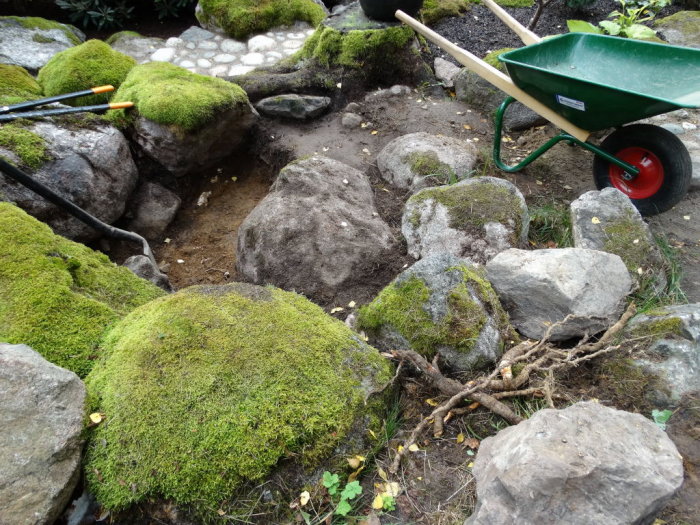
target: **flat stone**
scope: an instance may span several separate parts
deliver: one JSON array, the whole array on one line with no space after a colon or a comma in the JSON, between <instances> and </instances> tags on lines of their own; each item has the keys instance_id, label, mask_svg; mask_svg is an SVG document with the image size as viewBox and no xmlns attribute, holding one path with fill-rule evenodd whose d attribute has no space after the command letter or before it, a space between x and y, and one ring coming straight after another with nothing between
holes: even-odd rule
<instances>
[{"instance_id":1,"label":"flat stone","mask_svg":"<svg viewBox=\"0 0 700 525\"><path fill-rule=\"evenodd\" d=\"M211 50L218 49L219 46L218 46L216 42L209 40L204 40L206 41L201 41L197 44L197 48L200 49L207 50Z\"/></svg>"},{"instance_id":2,"label":"flat stone","mask_svg":"<svg viewBox=\"0 0 700 525\"><path fill-rule=\"evenodd\" d=\"M667 130L676 135L681 135L685 133L685 129L681 125L674 123L666 123L659 126Z\"/></svg>"},{"instance_id":3,"label":"flat stone","mask_svg":"<svg viewBox=\"0 0 700 525\"><path fill-rule=\"evenodd\" d=\"M181 39L186 41L193 42L197 42L214 38L215 34L211 32L197 26L192 26L183 32L180 36Z\"/></svg>"},{"instance_id":4,"label":"flat stone","mask_svg":"<svg viewBox=\"0 0 700 525\"><path fill-rule=\"evenodd\" d=\"M247 48L250 52L255 53L269 51L274 49L277 45L274 39L264 35L258 35L248 40Z\"/></svg>"},{"instance_id":5,"label":"flat stone","mask_svg":"<svg viewBox=\"0 0 700 525\"><path fill-rule=\"evenodd\" d=\"M299 40L287 40L282 43L282 47L285 49L293 49L295 50L301 48L303 45L303 41Z\"/></svg>"},{"instance_id":6,"label":"flat stone","mask_svg":"<svg viewBox=\"0 0 700 525\"><path fill-rule=\"evenodd\" d=\"M283 54L279 52L275 51L270 51L264 54L268 59L273 58L271 59L279 60L283 58Z\"/></svg>"},{"instance_id":7,"label":"flat stone","mask_svg":"<svg viewBox=\"0 0 700 525\"><path fill-rule=\"evenodd\" d=\"M178 47L184 44L184 41L180 38L175 37L171 37L166 40L166 47Z\"/></svg>"},{"instance_id":8,"label":"flat stone","mask_svg":"<svg viewBox=\"0 0 700 525\"><path fill-rule=\"evenodd\" d=\"M246 45L242 42L230 39L226 39L221 42L219 48L225 53L238 54L245 53L247 49Z\"/></svg>"},{"instance_id":9,"label":"flat stone","mask_svg":"<svg viewBox=\"0 0 700 525\"><path fill-rule=\"evenodd\" d=\"M241 63L248 66L256 66L260 65L264 63L264 55L260 53L249 53L240 57Z\"/></svg>"},{"instance_id":10,"label":"flat stone","mask_svg":"<svg viewBox=\"0 0 700 525\"><path fill-rule=\"evenodd\" d=\"M201 58L196 61L197 66L201 68L209 68L213 65L212 64L209 60L202 58Z\"/></svg>"},{"instance_id":11,"label":"flat stone","mask_svg":"<svg viewBox=\"0 0 700 525\"><path fill-rule=\"evenodd\" d=\"M209 70L209 74L213 76L220 77L226 76L227 73L229 68L225 65L221 65L213 67Z\"/></svg>"},{"instance_id":12,"label":"flat stone","mask_svg":"<svg viewBox=\"0 0 700 525\"><path fill-rule=\"evenodd\" d=\"M220 54L214 56L213 59L214 62L220 64L226 64L234 62L236 60L236 56L229 54Z\"/></svg>"},{"instance_id":13,"label":"flat stone","mask_svg":"<svg viewBox=\"0 0 700 525\"><path fill-rule=\"evenodd\" d=\"M185 47L188 49L192 50L196 49L196 44L190 42L188 43L187 43Z\"/></svg>"},{"instance_id":14,"label":"flat stone","mask_svg":"<svg viewBox=\"0 0 700 525\"><path fill-rule=\"evenodd\" d=\"M176 54L176 50L172 48L166 48L168 47L157 50L150 57L151 61L168 62L172 61Z\"/></svg>"},{"instance_id":15,"label":"flat stone","mask_svg":"<svg viewBox=\"0 0 700 525\"><path fill-rule=\"evenodd\" d=\"M236 76L243 75L250 72L254 70L255 68L254 66L238 65L234 65L229 71L229 76Z\"/></svg>"},{"instance_id":16,"label":"flat stone","mask_svg":"<svg viewBox=\"0 0 700 525\"><path fill-rule=\"evenodd\" d=\"M305 34L303 33L289 33L285 36L289 39L303 39L305 38Z\"/></svg>"},{"instance_id":17,"label":"flat stone","mask_svg":"<svg viewBox=\"0 0 700 525\"><path fill-rule=\"evenodd\" d=\"M186 68L191 68L195 67L196 64L193 61L189 60L181 60L178 65L181 67Z\"/></svg>"},{"instance_id":18,"label":"flat stone","mask_svg":"<svg viewBox=\"0 0 700 525\"><path fill-rule=\"evenodd\" d=\"M201 56L202 58L211 59L216 55L216 52L214 51L207 51L201 54Z\"/></svg>"}]
</instances>

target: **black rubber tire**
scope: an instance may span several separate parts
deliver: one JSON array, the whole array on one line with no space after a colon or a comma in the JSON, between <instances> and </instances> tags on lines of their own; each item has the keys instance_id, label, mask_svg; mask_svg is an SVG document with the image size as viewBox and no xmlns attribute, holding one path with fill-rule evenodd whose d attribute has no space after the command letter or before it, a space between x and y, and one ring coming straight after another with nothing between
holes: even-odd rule
<instances>
[{"instance_id":1,"label":"black rubber tire","mask_svg":"<svg viewBox=\"0 0 700 525\"><path fill-rule=\"evenodd\" d=\"M692 175L692 164L690 156L684 145L677 136L665 129L657 126L644 124L635 124L620 128L611 134L601 143L600 148L609 153L615 155L626 148L636 147L644 149L654 154L660 162L663 168L663 182L660 188L651 196L639 199L630 198L642 215L649 216L667 211L681 200L688 190ZM610 177L610 163L596 154L594 161L593 169L596 186L599 190L608 187L616 187ZM618 187L623 193L627 192Z\"/></svg>"}]
</instances>

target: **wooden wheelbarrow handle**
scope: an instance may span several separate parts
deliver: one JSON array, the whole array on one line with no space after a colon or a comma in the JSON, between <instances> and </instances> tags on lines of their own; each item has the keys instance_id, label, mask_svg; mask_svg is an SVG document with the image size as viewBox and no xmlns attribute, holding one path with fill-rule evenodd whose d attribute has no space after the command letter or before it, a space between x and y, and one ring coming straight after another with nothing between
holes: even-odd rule
<instances>
[{"instance_id":1,"label":"wooden wheelbarrow handle","mask_svg":"<svg viewBox=\"0 0 700 525\"><path fill-rule=\"evenodd\" d=\"M460 63L496 87L517 100L566 132L584 143L591 133L576 126L516 86L508 76L467 51L450 42L444 38L402 11L396 10L395 17L435 44L448 53Z\"/></svg>"}]
</instances>

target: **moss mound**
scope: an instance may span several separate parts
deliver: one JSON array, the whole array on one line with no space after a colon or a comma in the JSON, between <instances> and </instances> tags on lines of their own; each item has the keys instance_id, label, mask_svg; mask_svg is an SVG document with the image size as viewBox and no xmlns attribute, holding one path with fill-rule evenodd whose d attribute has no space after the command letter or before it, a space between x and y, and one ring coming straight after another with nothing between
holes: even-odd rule
<instances>
[{"instance_id":1,"label":"moss mound","mask_svg":"<svg viewBox=\"0 0 700 525\"><path fill-rule=\"evenodd\" d=\"M21 66L0 64L0 105L9 105L41 97L42 93L42 88L30 74Z\"/></svg>"},{"instance_id":2,"label":"moss mound","mask_svg":"<svg viewBox=\"0 0 700 525\"><path fill-rule=\"evenodd\" d=\"M477 2L475 0L424 0L423 6L420 12L423 24L430 25L444 18L458 16L469 10L471 5Z\"/></svg>"},{"instance_id":3,"label":"moss mound","mask_svg":"<svg viewBox=\"0 0 700 525\"><path fill-rule=\"evenodd\" d=\"M319 24L326 16L322 7L310 0L202 0L198 3L202 10L197 16L204 25L212 22L221 27L230 36L236 39L244 39L254 33L266 31L272 27L282 25L290 25L297 21L305 21L315 26Z\"/></svg>"},{"instance_id":4,"label":"moss mound","mask_svg":"<svg viewBox=\"0 0 700 525\"><path fill-rule=\"evenodd\" d=\"M134 59L114 50L104 42L97 40L90 40L80 45L55 54L44 67L40 70L37 78L47 96L51 96L88 89L93 87L112 84L116 89L126 77L128 73L136 64ZM84 106L105 103L109 100L111 93L92 95L68 100L64 103L75 106Z\"/></svg>"},{"instance_id":5,"label":"moss mound","mask_svg":"<svg viewBox=\"0 0 700 525\"><path fill-rule=\"evenodd\" d=\"M203 126L219 113L248 101L246 93L237 85L220 79L195 74L169 63L153 62L133 68L115 95L115 100L128 100L134 102L136 111L142 116L160 124L174 126L186 131L193 131ZM116 110L108 114L118 125L126 125L130 120L124 110Z\"/></svg>"},{"instance_id":6,"label":"moss mound","mask_svg":"<svg viewBox=\"0 0 700 525\"><path fill-rule=\"evenodd\" d=\"M510 339L517 338L495 292L487 280L483 269L459 262L454 258L456 264L432 276L424 272L424 268L434 265L427 257L402 274L385 288L380 293L370 304L361 308L358 317L358 327L376 336L394 332L409 343L412 349L429 358L449 347L451 352L468 354L472 352L481 331L488 322L487 311L492 317L499 332ZM476 368L481 364L476 360L469 365Z\"/></svg>"},{"instance_id":7,"label":"moss mound","mask_svg":"<svg viewBox=\"0 0 700 525\"><path fill-rule=\"evenodd\" d=\"M79 244L53 234L49 227L39 222L12 204L0 202L0 316L0 341L30 345L51 362L85 376L93 366L98 343L109 326L132 309L164 293L150 283L135 276L128 269L114 265L107 257Z\"/></svg>"},{"instance_id":8,"label":"moss mound","mask_svg":"<svg viewBox=\"0 0 700 525\"><path fill-rule=\"evenodd\" d=\"M6 149L13 152L19 159L22 167L32 170L36 170L45 162L49 159L46 144L44 138L24 127L22 122L15 121L4 125L0 129L0 148Z\"/></svg>"},{"instance_id":9,"label":"moss mound","mask_svg":"<svg viewBox=\"0 0 700 525\"><path fill-rule=\"evenodd\" d=\"M369 393L392 378L390 366L375 350L358 339L345 325L329 317L318 307L296 293L244 284L220 286L195 286L160 299L134 311L112 330L105 341L106 359L87 377L88 390L99 403L95 408L106 414L108 423L95 428L88 451L86 469L91 491L103 505L116 510L153 496L193 505L195 513L208 512L210 517L240 484L265 478L281 458L295 457L308 467L330 454L338 444L348 444L348 433L363 412L361 428L367 429L376 418L379 401L364 402Z\"/></svg>"}]
</instances>

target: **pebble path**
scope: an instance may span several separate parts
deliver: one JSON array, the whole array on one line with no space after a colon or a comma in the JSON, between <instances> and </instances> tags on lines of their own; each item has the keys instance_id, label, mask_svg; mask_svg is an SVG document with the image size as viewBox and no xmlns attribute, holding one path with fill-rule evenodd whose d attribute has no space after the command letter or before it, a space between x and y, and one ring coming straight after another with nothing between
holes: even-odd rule
<instances>
[{"instance_id":1,"label":"pebble path","mask_svg":"<svg viewBox=\"0 0 700 525\"><path fill-rule=\"evenodd\" d=\"M245 42L232 39L195 26L191 27L178 36L165 40L154 38L129 38L115 44L114 48L135 58L139 64L154 61L169 62L199 74L219 77L241 75L249 72L262 65L269 66L298 51L314 30L309 24L298 22L294 26L274 28L267 33L253 36Z\"/></svg>"}]
</instances>

